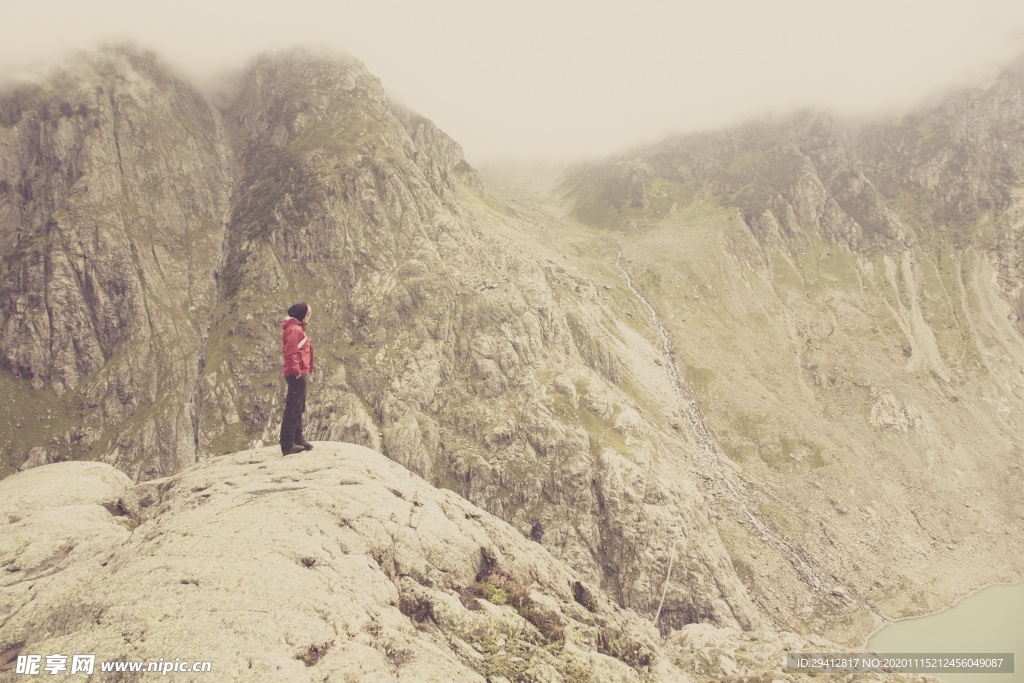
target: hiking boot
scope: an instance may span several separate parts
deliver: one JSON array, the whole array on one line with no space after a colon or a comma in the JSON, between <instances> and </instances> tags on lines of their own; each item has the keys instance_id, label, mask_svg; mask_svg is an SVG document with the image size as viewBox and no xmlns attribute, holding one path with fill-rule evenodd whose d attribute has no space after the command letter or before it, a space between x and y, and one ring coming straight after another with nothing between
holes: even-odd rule
<instances>
[{"instance_id":1,"label":"hiking boot","mask_svg":"<svg viewBox=\"0 0 1024 683\"><path fill-rule=\"evenodd\" d=\"M296 443L286 448L282 447L282 452L283 456L285 456L304 452L306 449Z\"/></svg>"},{"instance_id":2,"label":"hiking boot","mask_svg":"<svg viewBox=\"0 0 1024 683\"><path fill-rule=\"evenodd\" d=\"M305 442L298 443L297 445L302 447L303 449L308 451L313 449L314 448L313 444L307 441L303 441Z\"/></svg>"}]
</instances>

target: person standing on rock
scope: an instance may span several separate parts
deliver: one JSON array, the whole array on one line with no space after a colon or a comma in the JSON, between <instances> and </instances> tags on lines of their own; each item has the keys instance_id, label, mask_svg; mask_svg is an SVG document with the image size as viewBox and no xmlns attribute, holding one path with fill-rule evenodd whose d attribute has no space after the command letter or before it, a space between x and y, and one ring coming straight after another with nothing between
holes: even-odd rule
<instances>
[{"instance_id":1,"label":"person standing on rock","mask_svg":"<svg viewBox=\"0 0 1024 683\"><path fill-rule=\"evenodd\" d=\"M306 327L311 316L311 308L305 303L296 303L287 310L288 316L282 321L283 361L283 371L288 387L281 427L280 442L282 452L285 456L313 449L313 445L306 440L303 434L303 414L305 410L305 403L307 378L313 372L313 344L305 334Z\"/></svg>"}]
</instances>

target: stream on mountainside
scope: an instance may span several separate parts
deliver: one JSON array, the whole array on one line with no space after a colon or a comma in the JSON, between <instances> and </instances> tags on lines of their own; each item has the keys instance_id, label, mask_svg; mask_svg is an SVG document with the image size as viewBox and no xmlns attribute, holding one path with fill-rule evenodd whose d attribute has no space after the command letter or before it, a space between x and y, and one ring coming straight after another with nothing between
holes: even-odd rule
<instances>
[{"instance_id":1,"label":"stream on mountainside","mask_svg":"<svg viewBox=\"0 0 1024 683\"><path fill-rule=\"evenodd\" d=\"M1014 653L1018 656L1024 655L1024 583L1014 585L989 587L940 612L924 617L897 621L886 626L871 637L865 650L882 653ZM708 485L712 497L733 504L746 518L761 538L789 560L806 584L816 590L822 589L823 581L790 544L767 526L749 509L743 481L735 482L722 465L722 454L706 423L701 409L679 376L674 345L670 334L652 305L634 284L629 272L622 266L622 252L618 247L615 265L629 289L643 305L661 337L665 364L678 405L690 424L691 431L699 445L698 454L703 470L700 474ZM952 674L932 675L948 683L996 681L1003 683L1024 682L1024 657L1013 674Z\"/></svg>"},{"instance_id":2,"label":"stream on mountainside","mask_svg":"<svg viewBox=\"0 0 1024 683\"><path fill-rule=\"evenodd\" d=\"M931 615L899 621L888 625L870 637L865 649L872 652L887 653L1014 653L1015 672L994 674L929 674L949 683L983 683L989 681L996 683L1024 683L1024 582L1014 585L991 586L969 596L951 607Z\"/></svg>"},{"instance_id":3,"label":"stream on mountainside","mask_svg":"<svg viewBox=\"0 0 1024 683\"><path fill-rule=\"evenodd\" d=\"M615 266L623 277L629 289L643 305L662 339L662 351L674 394L680 409L687 419L699 447L698 452L705 469L700 474L708 484L712 497L726 500L736 506L751 525L760 538L788 559L806 585L819 591L823 586L822 580L796 549L759 519L746 504L747 496L741 489L742 483L738 484L731 479L722 466L722 454L706 423L701 409L680 378L676 365L676 354L670 333L661 321L655 309L643 294L636 288L630 275L621 264L622 251L616 246L617 256Z\"/></svg>"}]
</instances>

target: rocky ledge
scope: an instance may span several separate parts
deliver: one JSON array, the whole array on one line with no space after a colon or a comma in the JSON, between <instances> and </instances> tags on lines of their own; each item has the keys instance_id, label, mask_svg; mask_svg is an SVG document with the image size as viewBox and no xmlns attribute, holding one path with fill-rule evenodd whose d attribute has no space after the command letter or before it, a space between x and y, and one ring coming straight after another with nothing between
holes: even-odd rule
<instances>
[{"instance_id":1,"label":"rocky ledge","mask_svg":"<svg viewBox=\"0 0 1024 683\"><path fill-rule=\"evenodd\" d=\"M18 654L96 654L98 661L209 661L216 680L247 681L623 681L798 680L779 668L784 650L829 647L826 642L692 624L663 640L649 620L621 608L510 526L447 490L435 488L381 454L357 445L321 442L309 453L283 458L273 446L208 460L175 476L134 485L126 475L101 462L65 462L34 468L0 482L0 678L14 675ZM175 673L175 680L211 680L208 674ZM134 680L146 674L117 674L108 680Z\"/></svg>"}]
</instances>

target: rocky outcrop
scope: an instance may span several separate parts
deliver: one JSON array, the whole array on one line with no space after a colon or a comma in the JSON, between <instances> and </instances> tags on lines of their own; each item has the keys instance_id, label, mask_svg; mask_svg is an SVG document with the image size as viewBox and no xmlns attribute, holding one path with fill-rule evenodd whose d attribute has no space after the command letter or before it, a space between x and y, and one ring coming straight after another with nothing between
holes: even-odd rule
<instances>
[{"instance_id":1,"label":"rocky outcrop","mask_svg":"<svg viewBox=\"0 0 1024 683\"><path fill-rule=\"evenodd\" d=\"M925 221L930 231L968 237L971 231L962 231L986 215L1004 210L1014 202L1014 190L1024 178L1024 158L1019 141L1024 132L1020 117L1024 109L1024 63L1019 62L1008 67L986 87L977 87L959 91L901 119L865 126L856 132L855 139L867 171L890 200L912 200L917 219Z\"/></svg>"},{"instance_id":2,"label":"rocky outcrop","mask_svg":"<svg viewBox=\"0 0 1024 683\"><path fill-rule=\"evenodd\" d=\"M283 460L273 446L218 459L167 479L131 486L124 474L98 463L67 463L34 469L3 481L3 525L0 652L95 652L101 660L153 660L186 657L212 662L214 676L237 681L305 681L348 676L361 680L497 680L639 680L654 675L663 680L686 680L661 652L656 631L636 616L617 607L512 528L449 491L438 491L383 456L358 446L320 443L313 454Z\"/></svg>"},{"instance_id":3,"label":"rocky outcrop","mask_svg":"<svg viewBox=\"0 0 1024 683\"><path fill-rule=\"evenodd\" d=\"M871 408L869 421L871 425L879 428L896 430L904 433L920 425L922 420L920 412L913 406L902 405L892 394L887 393L878 395L876 390L877 399Z\"/></svg>"},{"instance_id":4,"label":"rocky outcrop","mask_svg":"<svg viewBox=\"0 0 1024 683\"><path fill-rule=\"evenodd\" d=\"M215 282L228 204L229 178L218 132L220 113L152 56L132 49L106 49L55 70L41 85L23 86L3 96L4 112L0 133L0 366L6 371L5 390L23 398L4 415L2 441L9 458L35 447L44 449L43 462L78 457L103 458L135 477L151 476L196 462L194 390L216 296ZM60 416L33 414L28 393L34 393ZM14 425L32 421L31 431Z\"/></svg>"},{"instance_id":5,"label":"rocky outcrop","mask_svg":"<svg viewBox=\"0 0 1024 683\"><path fill-rule=\"evenodd\" d=\"M575 168L566 181L578 218L607 227L648 225L706 201L736 209L762 245L796 254L815 236L862 253L903 250L919 245L935 248L946 239L960 249L971 243L984 248L992 259L1019 264L1019 188L1024 176L1024 152L1020 143L1024 135L1024 68L1019 61L1005 68L989 85L950 93L906 116L868 123L848 123L822 111L805 111L784 118L756 121L732 129L669 139L625 155ZM1016 307L1020 293L1020 274L1014 265L1005 264L1006 296Z\"/></svg>"},{"instance_id":6,"label":"rocky outcrop","mask_svg":"<svg viewBox=\"0 0 1024 683\"><path fill-rule=\"evenodd\" d=\"M905 243L910 238L882 197L843 125L826 113L807 111L783 120L756 121L735 129L667 140L630 155L576 168L568 175L567 184L579 219L606 227L639 226L681 215L692 214L706 203L735 208L762 245L792 253L806 247L813 236L847 244L858 250Z\"/></svg>"},{"instance_id":7,"label":"rocky outcrop","mask_svg":"<svg viewBox=\"0 0 1024 683\"><path fill-rule=\"evenodd\" d=\"M435 489L382 455L351 444L317 443L314 452L283 459L274 446L217 458L168 478L133 485L125 475L102 463L63 463L35 468L0 481L0 672L11 672L19 655L93 653L97 675L106 661L200 661L212 664L208 674L174 673L177 680L288 681L357 680L574 681L736 681L759 675L783 681L812 679L782 670L778 653L766 655L773 644L799 651L810 646L826 651L834 644L765 632L755 639L736 630L688 627L668 642L635 613L619 608L535 542L451 492Z\"/></svg>"}]
</instances>

